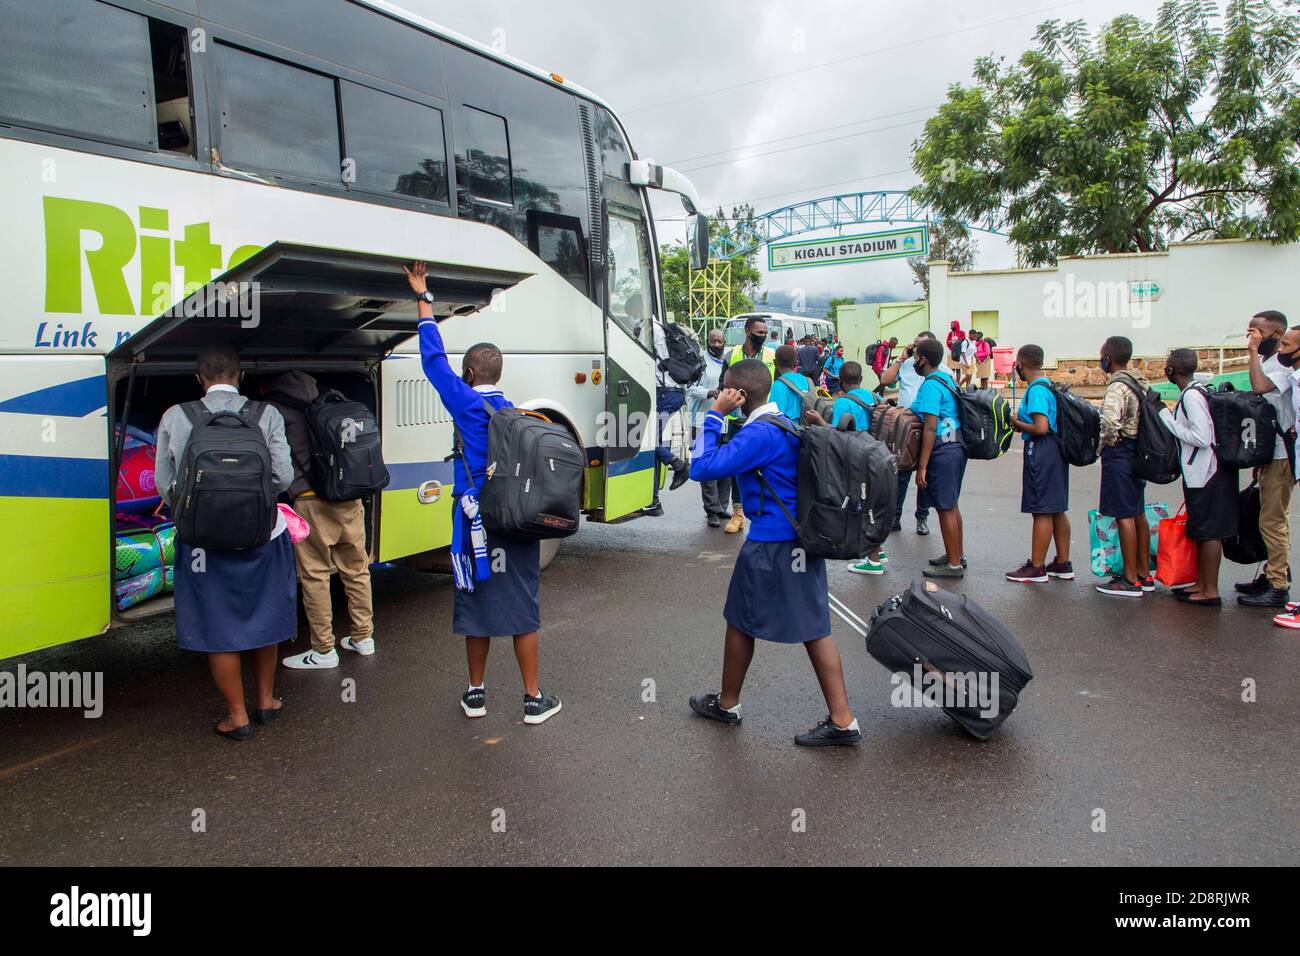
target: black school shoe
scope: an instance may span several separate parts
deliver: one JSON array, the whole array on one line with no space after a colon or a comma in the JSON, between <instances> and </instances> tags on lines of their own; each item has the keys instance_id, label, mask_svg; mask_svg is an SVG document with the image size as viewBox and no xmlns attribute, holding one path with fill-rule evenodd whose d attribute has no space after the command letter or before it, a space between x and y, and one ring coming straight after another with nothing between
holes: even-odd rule
<instances>
[{"instance_id":1,"label":"black school shoe","mask_svg":"<svg viewBox=\"0 0 1300 956\"><path fill-rule=\"evenodd\" d=\"M856 746L860 744L862 736L856 720L849 729L841 729L835 726L828 715L824 720L808 731L797 735L794 739L796 744L802 746L820 747L825 746Z\"/></svg>"},{"instance_id":2,"label":"black school shoe","mask_svg":"<svg viewBox=\"0 0 1300 956\"><path fill-rule=\"evenodd\" d=\"M929 534L928 522L927 518L918 518L916 525L916 534L924 536Z\"/></svg>"},{"instance_id":3,"label":"black school shoe","mask_svg":"<svg viewBox=\"0 0 1300 956\"><path fill-rule=\"evenodd\" d=\"M1289 603L1290 593L1289 588L1276 588L1270 586L1260 592L1243 595L1237 598L1239 605L1251 607L1280 608L1285 609Z\"/></svg>"},{"instance_id":4,"label":"black school shoe","mask_svg":"<svg viewBox=\"0 0 1300 956\"><path fill-rule=\"evenodd\" d=\"M727 710L720 705L720 694L704 694L692 696L689 700L690 707L699 716L731 725L738 725L741 721L741 716Z\"/></svg>"},{"instance_id":5,"label":"black school shoe","mask_svg":"<svg viewBox=\"0 0 1300 956\"><path fill-rule=\"evenodd\" d=\"M485 700L486 700L485 689L481 688L467 691L461 698L461 705L467 717L478 718L487 715Z\"/></svg>"},{"instance_id":6,"label":"black school shoe","mask_svg":"<svg viewBox=\"0 0 1300 956\"><path fill-rule=\"evenodd\" d=\"M715 514L710 513L706 517L706 522L708 527L713 528L721 527L721 519Z\"/></svg>"},{"instance_id":7,"label":"black school shoe","mask_svg":"<svg viewBox=\"0 0 1300 956\"><path fill-rule=\"evenodd\" d=\"M680 459L674 459L670 466L673 472L673 477L669 485L669 491L675 490L682 486L689 480L689 465L684 461Z\"/></svg>"},{"instance_id":8,"label":"black school shoe","mask_svg":"<svg viewBox=\"0 0 1300 956\"><path fill-rule=\"evenodd\" d=\"M541 724L557 713L562 709L561 701L557 696L540 691L537 697L524 697L524 723L531 725Z\"/></svg>"}]
</instances>

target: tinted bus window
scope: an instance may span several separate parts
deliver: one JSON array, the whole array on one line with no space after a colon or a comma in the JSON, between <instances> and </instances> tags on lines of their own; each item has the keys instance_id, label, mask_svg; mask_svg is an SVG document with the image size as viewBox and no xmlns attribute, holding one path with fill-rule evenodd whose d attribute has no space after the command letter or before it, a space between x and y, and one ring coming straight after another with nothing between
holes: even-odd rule
<instances>
[{"instance_id":1,"label":"tinted bus window","mask_svg":"<svg viewBox=\"0 0 1300 956\"><path fill-rule=\"evenodd\" d=\"M340 148L334 79L222 44L212 47L217 67L216 119L219 124L218 149L220 161L225 166L320 182L340 182Z\"/></svg>"},{"instance_id":2,"label":"tinted bus window","mask_svg":"<svg viewBox=\"0 0 1300 956\"><path fill-rule=\"evenodd\" d=\"M152 64L148 18L90 0L47 0L38 4L25 0L0 0L0 120L17 125L79 135L114 143L156 148L157 136L152 87Z\"/></svg>"},{"instance_id":3,"label":"tinted bus window","mask_svg":"<svg viewBox=\"0 0 1300 956\"><path fill-rule=\"evenodd\" d=\"M347 159L352 160L353 187L363 190L395 194L446 204L449 200L446 153L442 113L438 109L345 81L340 84L343 112Z\"/></svg>"},{"instance_id":4,"label":"tinted bus window","mask_svg":"<svg viewBox=\"0 0 1300 956\"><path fill-rule=\"evenodd\" d=\"M501 203L505 205L513 205L512 171L507 127L505 118L466 105L463 111L466 129L468 182L471 200Z\"/></svg>"},{"instance_id":5,"label":"tinted bus window","mask_svg":"<svg viewBox=\"0 0 1300 956\"><path fill-rule=\"evenodd\" d=\"M530 210L528 214L529 248L584 295L589 295L587 252L584 245L580 221L574 217L556 215Z\"/></svg>"},{"instance_id":6,"label":"tinted bus window","mask_svg":"<svg viewBox=\"0 0 1300 956\"><path fill-rule=\"evenodd\" d=\"M644 226L639 212L627 208L610 206L608 211L607 268L609 312L616 322L647 348L652 348L651 329L647 318L653 307L652 279Z\"/></svg>"}]
</instances>

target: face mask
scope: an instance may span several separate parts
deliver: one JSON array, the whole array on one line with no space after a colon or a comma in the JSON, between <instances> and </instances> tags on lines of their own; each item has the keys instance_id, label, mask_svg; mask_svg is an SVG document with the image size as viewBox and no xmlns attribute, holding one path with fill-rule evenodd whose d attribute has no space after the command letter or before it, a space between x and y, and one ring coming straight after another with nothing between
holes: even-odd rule
<instances>
[{"instance_id":1,"label":"face mask","mask_svg":"<svg viewBox=\"0 0 1300 956\"><path fill-rule=\"evenodd\" d=\"M761 350L765 345L768 337L764 334L751 334L749 337L749 341L754 350Z\"/></svg>"},{"instance_id":2,"label":"face mask","mask_svg":"<svg viewBox=\"0 0 1300 956\"><path fill-rule=\"evenodd\" d=\"M917 360L912 363L915 372L919 375L925 375L921 361Z\"/></svg>"},{"instance_id":3,"label":"face mask","mask_svg":"<svg viewBox=\"0 0 1300 956\"><path fill-rule=\"evenodd\" d=\"M1102 356L1099 362L1099 367L1103 372L1108 374L1111 370L1111 362L1109 356Z\"/></svg>"},{"instance_id":4,"label":"face mask","mask_svg":"<svg viewBox=\"0 0 1300 956\"><path fill-rule=\"evenodd\" d=\"M1280 343L1278 339L1272 338L1261 340L1258 350L1260 357L1267 358L1276 353Z\"/></svg>"},{"instance_id":5,"label":"face mask","mask_svg":"<svg viewBox=\"0 0 1300 956\"><path fill-rule=\"evenodd\" d=\"M1279 351L1276 354L1279 363L1288 368L1295 367L1300 360L1300 349L1296 349L1298 350L1287 353Z\"/></svg>"},{"instance_id":6,"label":"face mask","mask_svg":"<svg viewBox=\"0 0 1300 956\"><path fill-rule=\"evenodd\" d=\"M1017 365L1015 369L1017 376L1021 381L1028 381L1028 378L1021 366Z\"/></svg>"},{"instance_id":7,"label":"face mask","mask_svg":"<svg viewBox=\"0 0 1300 956\"><path fill-rule=\"evenodd\" d=\"M720 358L724 350L724 346L709 346L708 350L711 355L716 358Z\"/></svg>"}]
</instances>

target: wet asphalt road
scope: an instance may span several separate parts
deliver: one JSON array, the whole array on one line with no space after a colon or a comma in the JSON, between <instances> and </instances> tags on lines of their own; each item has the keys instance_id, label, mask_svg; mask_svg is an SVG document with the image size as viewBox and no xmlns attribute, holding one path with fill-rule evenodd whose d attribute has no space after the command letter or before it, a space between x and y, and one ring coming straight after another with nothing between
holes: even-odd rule
<instances>
[{"instance_id":1,"label":"wet asphalt road","mask_svg":"<svg viewBox=\"0 0 1300 956\"><path fill-rule=\"evenodd\" d=\"M1103 598L1087 570L1086 510L1095 502L1098 469L1073 470L1076 582L1017 587L1001 577L1026 557L1029 521L1019 514L1019 455L970 466L963 500L971 570L959 589L997 610L1024 645L1036 675L1009 721L985 744L969 739L939 711L893 708L888 673L867 656L861 639L833 618L864 743L858 750L796 748L790 739L826 712L803 651L760 643L746 688L744 725L731 729L693 717L687 695L717 688L720 667L723 598L739 539L704 527L694 484L665 496L668 516L614 527L586 526L543 576L543 686L563 697L564 711L540 728L522 725L518 678L508 640L498 644L488 665L489 717L467 721L457 703L465 684L463 643L450 634L451 579L398 569L375 573L379 653L368 661L346 656L339 671L279 674L286 715L247 744L228 743L207 729L222 710L202 660L175 647L169 620L25 658L28 668L105 671L105 711L96 721L65 711L0 711L0 864L1296 864L1300 858L1300 634L1274 627L1265 611L1187 609L1162 592L1134 601ZM864 615L907 584L940 544L934 536L894 535L888 575L869 579L830 569L831 590ZM1224 585L1249 578L1255 569L1225 565ZM356 703L341 701L343 679L355 678ZM1176 484L1148 494L1177 506ZM1247 677L1258 685L1258 702L1240 700ZM206 815L206 833L191 832L196 809ZM642 701L644 681L654 680L655 702ZM1105 812L1105 833L1092 831L1098 808ZM807 829L791 827L801 809Z\"/></svg>"}]
</instances>

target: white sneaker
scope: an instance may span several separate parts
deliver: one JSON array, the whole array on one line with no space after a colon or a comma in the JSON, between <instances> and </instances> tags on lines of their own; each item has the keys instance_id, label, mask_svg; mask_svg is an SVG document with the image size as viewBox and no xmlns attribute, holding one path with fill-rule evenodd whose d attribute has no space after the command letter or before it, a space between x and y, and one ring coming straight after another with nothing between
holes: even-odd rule
<instances>
[{"instance_id":1,"label":"white sneaker","mask_svg":"<svg viewBox=\"0 0 1300 956\"><path fill-rule=\"evenodd\" d=\"M345 650L351 651L363 656L372 656L375 652L375 643L373 637L364 638L358 641L354 641L352 637L347 636L341 639L338 646Z\"/></svg>"},{"instance_id":2,"label":"white sneaker","mask_svg":"<svg viewBox=\"0 0 1300 956\"><path fill-rule=\"evenodd\" d=\"M310 650L302 654L286 657L282 662L283 666L292 669L333 669L339 667L339 659L337 650L332 650L327 654L323 654Z\"/></svg>"}]
</instances>

